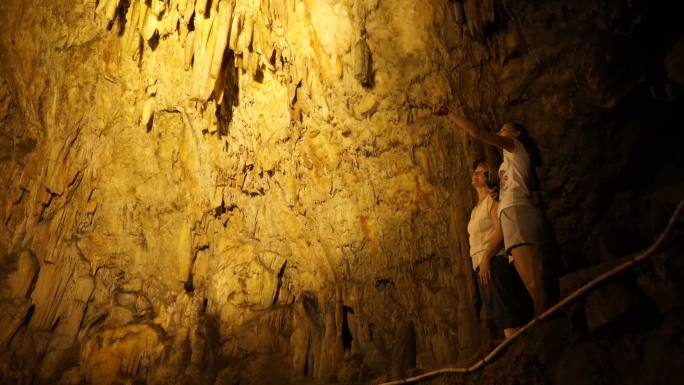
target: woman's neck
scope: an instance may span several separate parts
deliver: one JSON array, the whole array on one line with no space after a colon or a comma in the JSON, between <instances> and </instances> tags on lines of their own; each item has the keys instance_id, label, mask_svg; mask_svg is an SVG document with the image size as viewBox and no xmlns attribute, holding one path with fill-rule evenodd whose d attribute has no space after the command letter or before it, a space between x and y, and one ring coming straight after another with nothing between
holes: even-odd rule
<instances>
[{"instance_id":1,"label":"woman's neck","mask_svg":"<svg viewBox=\"0 0 684 385\"><path fill-rule=\"evenodd\" d=\"M476 189L478 196L478 203L482 202L483 201L489 196L491 191L490 190L489 188L485 186L486 187L477 187Z\"/></svg>"}]
</instances>

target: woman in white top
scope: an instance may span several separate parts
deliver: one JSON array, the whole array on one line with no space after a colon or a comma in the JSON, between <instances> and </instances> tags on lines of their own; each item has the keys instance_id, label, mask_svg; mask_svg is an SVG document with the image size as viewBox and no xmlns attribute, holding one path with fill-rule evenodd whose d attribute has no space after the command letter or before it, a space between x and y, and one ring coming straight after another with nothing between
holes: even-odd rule
<instances>
[{"instance_id":1,"label":"woman in white top","mask_svg":"<svg viewBox=\"0 0 684 385\"><path fill-rule=\"evenodd\" d=\"M499 169L500 187L500 202L498 210L498 217L501 224L506 252L513 257L515 266L533 301L536 314L540 314L548 305L548 296L544 286L544 276L542 258L540 250L545 231L541 214L533 202L530 189L532 173L530 155L520 140L526 137L527 133L524 127L510 123L503 124L496 134L480 129L464 117L448 114L450 120L474 138L502 149L504 161ZM438 108L432 111L441 114L448 112L442 108Z\"/></svg>"},{"instance_id":2,"label":"woman in white top","mask_svg":"<svg viewBox=\"0 0 684 385\"><path fill-rule=\"evenodd\" d=\"M478 201L472 211L468 227L470 254L474 269L478 277L478 285L482 301L483 313L483 318L492 318L498 329L502 330L506 338L510 337L517 328L528 321L532 312L530 300L518 275L510 264L502 244L502 233L499 225L498 212L499 203L492 196L492 185L495 179L487 163L483 161L477 161L474 166L471 182L478 195Z\"/></svg>"}]
</instances>

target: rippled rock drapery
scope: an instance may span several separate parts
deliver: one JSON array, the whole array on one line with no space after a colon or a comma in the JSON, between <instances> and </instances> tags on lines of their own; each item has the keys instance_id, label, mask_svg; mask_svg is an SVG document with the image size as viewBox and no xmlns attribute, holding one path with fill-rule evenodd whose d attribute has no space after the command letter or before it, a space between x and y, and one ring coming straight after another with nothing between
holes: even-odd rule
<instances>
[{"instance_id":1,"label":"rippled rock drapery","mask_svg":"<svg viewBox=\"0 0 684 385\"><path fill-rule=\"evenodd\" d=\"M3 31L0 37L0 165L2 216L0 239L2 262L0 331L2 376L27 383L33 376L62 383L136 381L155 383L246 383L258 375L261 384L299 376L353 382L403 372L411 366L430 368L469 359L478 347L475 293L466 249L465 224L472 200L469 183L469 162L484 151L428 111L432 105L449 101L482 125L494 126L509 118L525 122L539 143L546 163L539 171L548 211L565 252L572 257L592 225L612 226L609 216L595 210L616 192L603 186L606 178L619 178L627 167L639 130L622 128L613 111L623 106L644 72L645 58L621 73L624 52L644 53L639 41L641 9L606 3L474 1L218 0L107 0L69 3L9 1L0 4ZM597 174L591 170L598 161L607 165ZM672 50L667 63L676 63L678 51ZM666 54L655 49L654 62ZM604 143L620 144L604 152ZM625 52L612 48L620 40Z\"/></svg>"}]
</instances>

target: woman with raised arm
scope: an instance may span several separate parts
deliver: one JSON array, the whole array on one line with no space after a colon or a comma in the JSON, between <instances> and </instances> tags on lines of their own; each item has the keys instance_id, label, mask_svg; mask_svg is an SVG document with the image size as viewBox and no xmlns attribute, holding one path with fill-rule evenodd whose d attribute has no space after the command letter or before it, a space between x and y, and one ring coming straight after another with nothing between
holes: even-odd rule
<instances>
[{"instance_id":1,"label":"woman with raised arm","mask_svg":"<svg viewBox=\"0 0 684 385\"><path fill-rule=\"evenodd\" d=\"M503 162L499 168L500 196L498 211L506 252L512 256L515 266L533 301L537 316L549 305L544 283L544 272L541 248L545 233L542 215L534 203L531 189L533 173L529 152L521 141L529 141L527 130L520 124L504 123L496 134L479 128L466 118L450 113L441 107L432 111L437 114L446 114L450 121L474 138L499 148L503 150Z\"/></svg>"},{"instance_id":2,"label":"woman with raised arm","mask_svg":"<svg viewBox=\"0 0 684 385\"><path fill-rule=\"evenodd\" d=\"M496 177L486 161L475 161L473 169L471 183L478 196L478 201L471 213L467 229L469 236L469 251L477 278L481 300L483 317L492 319L498 330L503 331L503 335L508 339L517 329L531 319L532 305L519 276L509 262L502 244L502 234L498 218L498 201L492 197L492 190L496 185Z\"/></svg>"}]
</instances>

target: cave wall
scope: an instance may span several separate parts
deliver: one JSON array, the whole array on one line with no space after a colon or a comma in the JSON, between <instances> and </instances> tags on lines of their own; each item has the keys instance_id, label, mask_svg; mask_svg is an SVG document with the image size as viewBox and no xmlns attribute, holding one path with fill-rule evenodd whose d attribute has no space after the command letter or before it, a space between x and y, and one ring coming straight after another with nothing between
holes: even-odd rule
<instances>
[{"instance_id":1,"label":"cave wall","mask_svg":"<svg viewBox=\"0 0 684 385\"><path fill-rule=\"evenodd\" d=\"M7 289L1 342L9 347L3 361L8 372L36 373L40 378L108 383L120 377L156 382L190 381L201 373L224 380L252 376L265 366L274 367L273 377L307 376L324 380L344 370L371 378L391 369L392 348L405 343L420 366L443 365L476 348L477 326L463 226L472 198L468 181L468 143L430 114L428 107L451 96L443 61L445 50L434 46L446 4L420 5L413 2L265 1L151 1L86 1L69 8L60 3L3 2L3 89L7 105L2 132L10 154L3 160L3 249L8 282L18 282Z\"/></svg>"},{"instance_id":2,"label":"cave wall","mask_svg":"<svg viewBox=\"0 0 684 385\"><path fill-rule=\"evenodd\" d=\"M607 260L620 251L605 244L616 222L639 219L637 191L629 184L621 190L610 181L625 179L645 128L630 118L631 104L653 99L646 79L655 64L683 57L670 40L655 48L643 41L670 31L651 31L654 20L643 15L651 8L622 2L395 1L295 0L170 0L50 2L9 1L0 4L3 31L0 37L0 178L2 269L1 370L4 377L18 382L41 381L108 383L122 382L185 383L269 383L297 377L346 382L399 374L411 367L430 368L468 360L479 347L480 336L465 228L473 197L469 183L469 165L477 156L499 157L430 113L431 105L447 103L482 125L493 128L510 119L525 123L538 143L545 163L538 170L547 215L554 226L562 266ZM655 182L649 192L671 186L656 202L667 201L680 190L671 178ZM603 254L584 257L598 242ZM677 162L663 155L651 163ZM643 57L626 65L626 54ZM657 108L674 109L672 100Z\"/></svg>"},{"instance_id":3,"label":"cave wall","mask_svg":"<svg viewBox=\"0 0 684 385\"><path fill-rule=\"evenodd\" d=\"M682 54L682 29L675 16L682 9L676 4L622 1L536 2L503 1L467 2L453 2L455 19L462 22L446 39L451 55L450 77L456 106L482 126L496 128L504 121L516 121L527 127L539 150L542 164L536 168L541 192L540 200L560 248L555 250L561 272L607 261L635 251L650 244L680 197L684 194L681 151L677 147L683 136L681 67L676 64ZM500 159L499 154L490 154L491 158Z\"/></svg>"}]
</instances>

